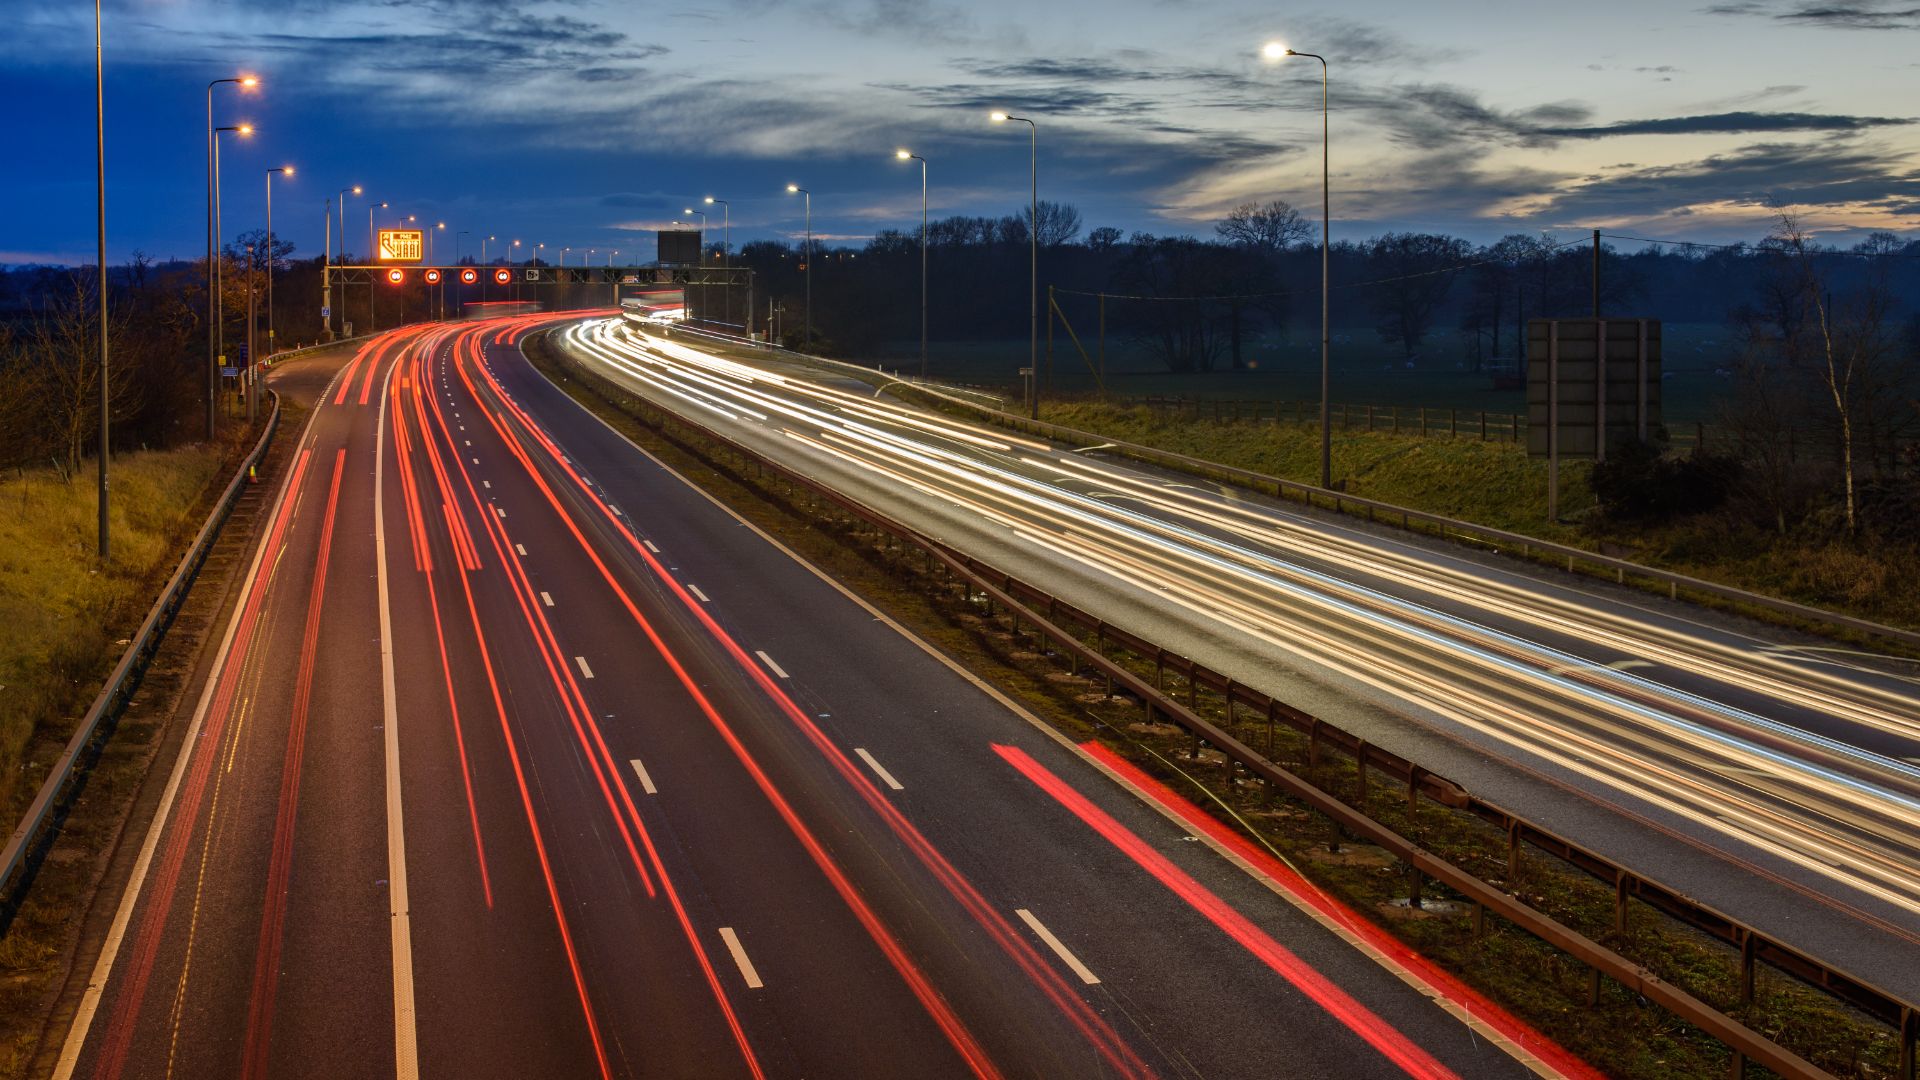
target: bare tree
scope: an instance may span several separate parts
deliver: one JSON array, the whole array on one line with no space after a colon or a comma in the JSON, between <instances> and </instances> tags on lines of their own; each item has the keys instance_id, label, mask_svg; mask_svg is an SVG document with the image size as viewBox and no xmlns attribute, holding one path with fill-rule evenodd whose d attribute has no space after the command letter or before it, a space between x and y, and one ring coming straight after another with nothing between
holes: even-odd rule
<instances>
[{"instance_id":1,"label":"bare tree","mask_svg":"<svg viewBox=\"0 0 1920 1080\"><path fill-rule=\"evenodd\" d=\"M1785 279L1804 310L1812 314L1805 341L1789 340L1789 359L1809 360L1832 406L1837 428L1845 520L1849 536L1858 530L1858 505L1855 458L1856 428L1861 411L1861 391L1876 364L1890 354L1894 345L1889 333L1893 300L1885 279L1884 260L1870 259L1864 285L1836 302L1817 250L1793 213L1782 211L1779 224L1770 241L1787 260L1789 271Z\"/></svg>"},{"instance_id":2,"label":"bare tree","mask_svg":"<svg viewBox=\"0 0 1920 1080\"><path fill-rule=\"evenodd\" d=\"M1071 243L1077 238L1082 228L1082 217L1078 210L1070 204L1042 200L1038 202L1038 224L1035 234L1040 245L1044 247L1053 247ZM1032 217L1034 208L1030 207L1023 218Z\"/></svg>"},{"instance_id":3,"label":"bare tree","mask_svg":"<svg viewBox=\"0 0 1920 1080\"><path fill-rule=\"evenodd\" d=\"M1309 241L1315 236L1315 229L1292 205L1277 199L1263 204L1247 201L1229 210L1225 218L1215 224L1215 232L1224 242L1269 253L1276 253Z\"/></svg>"},{"instance_id":4,"label":"bare tree","mask_svg":"<svg viewBox=\"0 0 1920 1080\"><path fill-rule=\"evenodd\" d=\"M1367 246L1368 266L1383 279L1368 286L1368 298L1379 318L1378 329L1383 341L1401 343L1404 357L1411 358L1423 342L1432 324L1436 310L1449 291L1458 266L1471 250L1465 241L1437 234L1386 233Z\"/></svg>"}]
</instances>

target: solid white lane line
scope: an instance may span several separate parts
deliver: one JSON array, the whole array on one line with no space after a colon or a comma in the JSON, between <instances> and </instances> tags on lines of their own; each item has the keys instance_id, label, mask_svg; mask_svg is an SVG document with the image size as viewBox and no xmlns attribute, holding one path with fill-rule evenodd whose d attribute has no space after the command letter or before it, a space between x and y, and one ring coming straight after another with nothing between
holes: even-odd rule
<instances>
[{"instance_id":1,"label":"solid white lane line","mask_svg":"<svg viewBox=\"0 0 1920 1080\"><path fill-rule=\"evenodd\" d=\"M756 650L756 656L772 671L780 678L786 679L791 677L763 650Z\"/></svg>"},{"instance_id":2,"label":"solid white lane line","mask_svg":"<svg viewBox=\"0 0 1920 1080\"><path fill-rule=\"evenodd\" d=\"M720 927L719 932L740 970L749 988L761 988L763 984L733 929L728 927Z\"/></svg>"},{"instance_id":3,"label":"solid white lane line","mask_svg":"<svg viewBox=\"0 0 1920 1080\"><path fill-rule=\"evenodd\" d=\"M696 586L689 583L686 587L693 595L703 602L711 602L709 597L705 594Z\"/></svg>"},{"instance_id":4,"label":"solid white lane line","mask_svg":"<svg viewBox=\"0 0 1920 1080\"><path fill-rule=\"evenodd\" d=\"M554 602L549 593L541 590L540 595L543 602L547 607L554 607Z\"/></svg>"},{"instance_id":5,"label":"solid white lane line","mask_svg":"<svg viewBox=\"0 0 1920 1080\"><path fill-rule=\"evenodd\" d=\"M594 675L586 660L583 656L576 656L576 662L582 673L584 678L593 679Z\"/></svg>"},{"instance_id":6,"label":"solid white lane line","mask_svg":"<svg viewBox=\"0 0 1920 1080\"><path fill-rule=\"evenodd\" d=\"M650 794L657 794L657 789L640 759L630 759L630 763L638 778L645 793Z\"/></svg>"},{"instance_id":7,"label":"solid white lane line","mask_svg":"<svg viewBox=\"0 0 1920 1080\"><path fill-rule=\"evenodd\" d=\"M515 547L518 554L525 557L528 554L523 544L516 543Z\"/></svg>"},{"instance_id":8,"label":"solid white lane line","mask_svg":"<svg viewBox=\"0 0 1920 1080\"><path fill-rule=\"evenodd\" d=\"M1097 985L1100 981L1060 940L1026 909L1016 909L1016 914L1086 985Z\"/></svg>"},{"instance_id":9,"label":"solid white lane line","mask_svg":"<svg viewBox=\"0 0 1920 1080\"><path fill-rule=\"evenodd\" d=\"M896 791L904 790L904 786L864 748L855 748L855 752L889 788Z\"/></svg>"},{"instance_id":10,"label":"solid white lane line","mask_svg":"<svg viewBox=\"0 0 1920 1080\"><path fill-rule=\"evenodd\" d=\"M376 434L376 482L374 496L376 523L376 551L382 679L390 922L394 997L394 1028L397 1080L414 1080L418 1076L417 1025L410 933L410 904L405 853L395 665L384 527L384 424L388 393L383 385Z\"/></svg>"},{"instance_id":11,"label":"solid white lane line","mask_svg":"<svg viewBox=\"0 0 1920 1080\"><path fill-rule=\"evenodd\" d=\"M660 550L654 543L649 540L643 540L643 543L651 553L659 554Z\"/></svg>"}]
</instances>

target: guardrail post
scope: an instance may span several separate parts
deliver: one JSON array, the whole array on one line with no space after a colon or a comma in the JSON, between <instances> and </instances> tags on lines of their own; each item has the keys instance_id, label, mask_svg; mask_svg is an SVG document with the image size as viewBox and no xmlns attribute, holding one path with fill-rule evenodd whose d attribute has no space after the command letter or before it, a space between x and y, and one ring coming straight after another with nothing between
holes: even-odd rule
<instances>
[{"instance_id":1,"label":"guardrail post","mask_svg":"<svg viewBox=\"0 0 1920 1080\"><path fill-rule=\"evenodd\" d=\"M1274 750L1275 726L1274 705L1273 700L1269 697L1265 710L1266 732L1266 756L1271 760Z\"/></svg>"},{"instance_id":2,"label":"guardrail post","mask_svg":"<svg viewBox=\"0 0 1920 1080\"><path fill-rule=\"evenodd\" d=\"M1308 729L1308 748L1307 763L1310 774L1317 777L1320 754L1320 733L1321 721L1317 718L1313 718L1310 723Z\"/></svg>"},{"instance_id":3,"label":"guardrail post","mask_svg":"<svg viewBox=\"0 0 1920 1080\"><path fill-rule=\"evenodd\" d=\"M1617 868L1615 874L1614 927L1616 934L1624 935L1627 929L1628 907L1627 871L1623 868Z\"/></svg>"},{"instance_id":4,"label":"guardrail post","mask_svg":"<svg viewBox=\"0 0 1920 1080\"><path fill-rule=\"evenodd\" d=\"M1364 813L1367 804L1368 794L1367 751L1368 743L1363 739L1357 741L1354 754L1356 766L1357 788L1357 804Z\"/></svg>"},{"instance_id":5,"label":"guardrail post","mask_svg":"<svg viewBox=\"0 0 1920 1080\"><path fill-rule=\"evenodd\" d=\"M1738 981L1740 1005L1744 1008L1749 1007L1753 1004L1755 988L1755 968L1756 952L1755 935L1750 928L1742 927L1738 930L1740 952Z\"/></svg>"},{"instance_id":6,"label":"guardrail post","mask_svg":"<svg viewBox=\"0 0 1920 1080\"><path fill-rule=\"evenodd\" d=\"M1910 1007L1902 1008L1899 1036L1899 1062L1897 1076L1902 1080L1916 1080L1917 1059L1920 1055L1915 1046L1920 1042L1920 1013Z\"/></svg>"},{"instance_id":7,"label":"guardrail post","mask_svg":"<svg viewBox=\"0 0 1920 1080\"><path fill-rule=\"evenodd\" d=\"M1409 869L1410 874L1409 891L1409 909L1413 911L1420 911L1424 910L1422 894L1423 875L1419 868L1410 864Z\"/></svg>"},{"instance_id":8,"label":"guardrail post","mask_svg":"<svg viewBox=\"0 0 1920 1080\"><path fill-rule=\"evenodd\" d=\"M1408 771L1407 794L1408 809L1410 814L1417 814L1419 798L1419 785L1420 777L1426 771L1416 765L1410 765Z\"/></svg>"},{"instance_id":9,"label":"guardrail post","mask_svg":"<svg viewBox=\"0 0 1920 1080\"><path fill-rule=\"evenodd\" d=\"M1522 865L1522 856L1520 826L1518 821L1510 821L1508 827L1508 877L1511 890L1517 894L1519 890L1519 881Z\"/></svg>"}]
</instances>

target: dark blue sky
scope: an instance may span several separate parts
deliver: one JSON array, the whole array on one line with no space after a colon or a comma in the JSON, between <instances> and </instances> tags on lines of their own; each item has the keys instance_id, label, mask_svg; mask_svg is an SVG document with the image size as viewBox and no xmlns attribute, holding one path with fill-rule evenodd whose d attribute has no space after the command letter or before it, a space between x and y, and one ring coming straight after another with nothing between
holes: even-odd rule
<instances>
[{"instance_id":1,"label":"dark blue sky","mask_svg":"<svg viewBox=\"0 0 1920 1080\"><path fill-rule=\"evenodd\" d=\"M1286 198L1318 216L1318 64L1261 61L1259 45L1276 37L1332 60L1335 236L1360 237L1391 228L1441 229L1484 240L1508 232L1591 228L1711 241L1762 236L1778 203L1832 234L1920 228L1920 176L1915 170L1916 17L1910 4L1761 1L1693 7L1627 0L1597 19L1588 3L1376 3L1356 19L1327 8L1281 12L1251 3L902 0L730 0L672 8L623 2L533 3L515 0L116 0L106 5L110 256L192 257L202 250L204 84L243 70L265 80L257 93L215 92L218 120L254 122L260 134L225 151L226 234L261 225L263 169L292 162L298 176L275 184L276 226L306 254L320 249L323 200L350 183L424 221L461 231L652 257L652 230L707 193L732 200L734 241L799 234L800 206L787 181L813 189L815 235L850 241L918 222L918 174L891 156L903 144L931 158L933 213L1005 214L1025 203L1027 176L1025 128L993 127L984 116L996 104L1040 120L1041 197L1076 204L1089 225L1204 234L1224 209L1244 199ZM15 152L0 173L0 263L90 259L93 183L90 11L10 0L0 90L14 104ZM349 250L365 249L366 200L348 202Z\"/></svg>"}]
</instances>

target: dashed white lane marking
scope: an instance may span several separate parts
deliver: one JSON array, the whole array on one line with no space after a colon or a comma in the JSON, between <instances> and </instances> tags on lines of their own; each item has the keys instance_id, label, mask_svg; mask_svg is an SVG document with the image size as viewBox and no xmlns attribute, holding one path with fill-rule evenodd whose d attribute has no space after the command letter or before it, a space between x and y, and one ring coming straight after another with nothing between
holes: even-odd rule
<instances>
[{"instance_id":1,"label":"dashed white lane marking","mask_svg":"<svg viewBox=\"0 0 1920 1080\"><path fill-rule=\"evenodd\" d=\"M687 584L687 589L702 602L711 602L709 597L705 594L695 585Z\"/></svg>"},{"instance_id":2,"label":"dashed white lane marking","mask_svg":"<svg viewBox=\"0 0 1920 1080\"><path fill-rule=\"evenodd\" d=\"M524 546L524 544L516 543L515 546L517 553L522 556L526 556L528 553Z\"/></svg>"},{"instance_id":3,"label":"dashed white lane marking","mask_svg":"<svg viewBox=\"0 0 1920 1080\"><path fill-rule=\"evenodd\" d=\"M540 595L543 602L547 607L554 607L554 602L549 593L542 591Z\"/></svg>"},{"instance_id":4,"label":"dashed white lane marking","mask_svg":"<svg viewBox=\"0 0 1920 1080\"><path fill-rule=\"evenodd\" d=\"M610 506L609 508L616 516L624 516L621 510L616 506Z\"/></svg>"},{"instance_id":5,"label":"dashed white lane marking","mask_svg":"<svg viewBox=\"0 0 1920 1080\"><path fill-rule=\"evenodd\" d=\"M756 656L772 671L780 678L784 679L791 678L764 650L756 650Z\"/></svg>"},{"instance_id":6,"label":"dashed white lane marking","mask_svg":"<svg viewBox=\"0 0 1920 1080\"><path fill-rule=\"evenodd\" d=\"M720 927L719 933L729 950L749 988L761 988L763 984L733 929L728 927Z\"/></svg>"},{"instance_id":7,"label":"dashed white lane marking","mask_svg":"<svg viewBox=\"0 0 1920 1080\"><path fill-rule=\"evenodd\" d=\"M478 465L478 461L477 457L472 458L472 462L474 465Z\"/></svg>"},{"instance_id":8,"label":"dashed white lane marking","mask_svg":"<svg viewBox=\"0 0 1920 1080\"><path fill-rule=\"evenodd\" d=\"M643 540L643 544L647 547L650 552L658 554L660 550L654 543L649 540Z\"/></svg>"},{"instance_id":9,"label":"dashed white lane marking","mask_svg":"<svg viewBox=\"0 0 1920 1080\"><path fill-rule=\"evenodd\" d=\"M490 490L491 486L490 481L483 479L483 487Z\"/></svg>"},{"instance_id":10,"label":"dashed white lane marking","mask_svg":"<svg viewBox=\"0 0 1920 1080\"><path fill-rule=\"evenodd\" d=\"M864 748L855 748L855 752L889 788L896 791L904 790L904 786Z\"/></svg>"},{"instance_id":11,"label":"dashed white lane marking","mask_svg":"<svg viewBox=\"0 0 1920 1080\"><path fill-rule=\"evenodd\" d=\"M657 789L640 759L630 759L630 764L634 770L645 793L650 794L657 794Z\"/></svg>"},{"instance_id":12,"label":"dashed white lane marking","mask_svg":"<svg viewBox=\"0 0 1920 1080\"><path fill-rule=\"evenodd\" d=\"M463 440L464 444L469 447L471 446L471 440ZM464 430L464 428L461 429Z\"/></svg>"},{"instance_id":13,"label":"dashed white lane marking","mask_svg":"<svg viewBox=\"0 0 1920 1080\"><path fill-rule=\"evenodd\" d=\"M1098 985L1100 980L1046 927L1026 909L1016 909L1016 915L1087 985Z\"/></svg>"},{"instance_id":14,"label":"dashed white lane marking","mask_svg":"<svg viewBox=\"0 0 1920 1080\"><path fill-rule=\"evenodd\" d=\"M506 515L505 508L495 507L497 516L503 519Z\"/></svg>"},{"instance_id":15,"label":"dashed white lane marking","mask_svg":"<svg viewBox=\"0 0 1920 1080\"><path fill-rule=\"evenodd\" d=\"M584 677L588 679L594 679L594 674L583 656L576 656L576 662Z\"/></svg>"}]
</instances>

